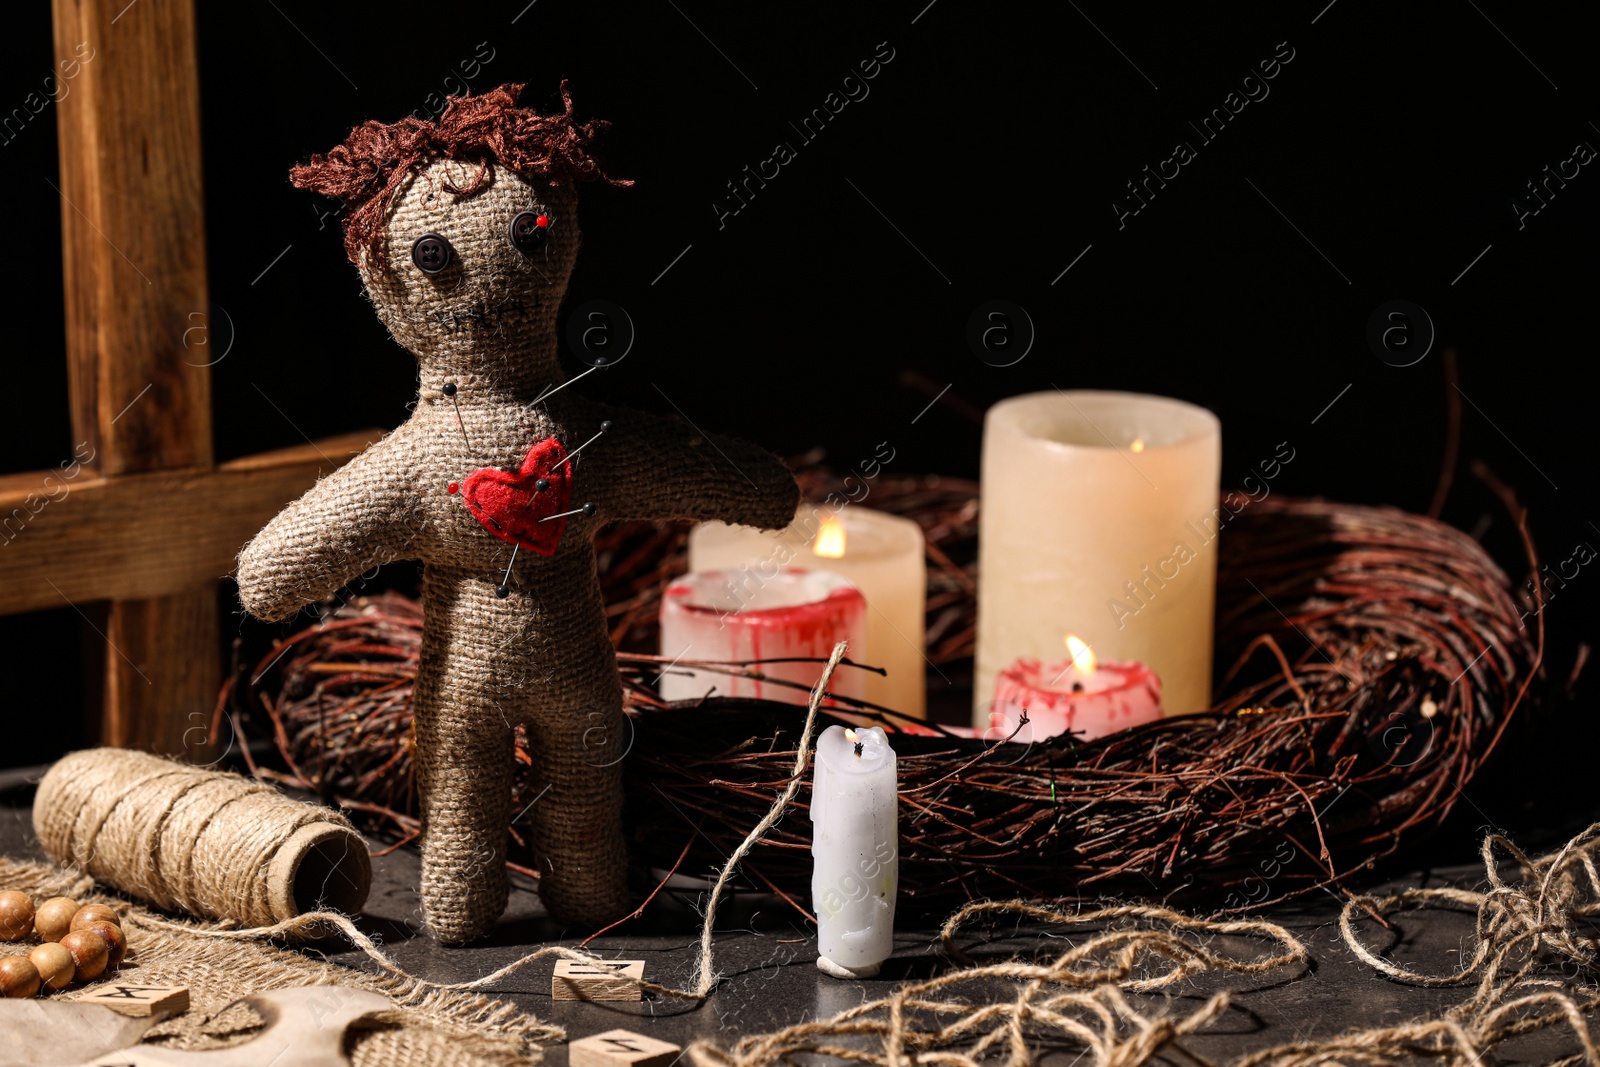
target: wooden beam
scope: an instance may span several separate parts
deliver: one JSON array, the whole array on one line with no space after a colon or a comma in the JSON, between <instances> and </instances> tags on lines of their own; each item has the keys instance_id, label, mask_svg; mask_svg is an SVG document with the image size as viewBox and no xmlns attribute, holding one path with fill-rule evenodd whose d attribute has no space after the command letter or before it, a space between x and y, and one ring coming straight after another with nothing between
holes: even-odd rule
<instances>
[{"instance_id":1,"label":"wooden beam","mask_svg":"<svg viewBox=\"0 0 1600 1067\"><path fill-rule=\"evenodd\" d=\"M115 659L123 669L108 672L100 734L102 744L137 749L204 762L213 757L222 738L211 736L210 725L219 687L220 630L216 583L209 584L171 596L119 602L110 614L106 633L108 661Z\"/></svg>"},{"instance_id":2,"label":"wooden beam","mask_svg":"<svg viewBox=\"0 0 1600 1067\"><path fill-rule=\"evenodd\" d=\"M54 36L58 71L76 70L72 90L57 103L69 373L75 441L88 441L102 474L211 465L213 455L208 346L197 345L208 323L198 82L192 0L54 0Z\"/></svg>"},{"instance_id":3,"label":"wooden beam","mask_svg":"<svg viewBox=\"0 0 1600 1067\"><path fill-rule=\"evenodd\" d=\"M381 430L369 430L230 462L213 469L189 469L107 477L82 471L73 479L60 470L0 476L0 615L96 600L129 600L170 597L203 589L210 605L215 603L215 582L233 572L237 551L285 505L382 435ZM110 630L123 632L186 609L170 605L155 609L133 608L130 622L111 621ZM115 683L126 691L147 684L112 650L127 677Z\"/></svg>"},{"instance_id":4,"label":"wooden beam","mask_svg":"<svg viewBox=\"0 0 1600 1067\"><path fill-rule=\"evenodd\" d=\"M57 70L74 76L74 89L57 103L68 355L74 439L91 445L99 472L112 477L132 472L211 467L213 455L208 345L186 345L209 329L203 208L198 75L193 0L53 0ZM114 600L109 608L101 739L173 752L172 741L195 716L208 713L222 675L213 574L147 603ZM101 543L118 539L118 524L82 530ZM179 548L195 531L173 529L168 534ZM100 596L130 584L120 580L94 592ZM130 556L128 560L149 575L153 567Z\"/></svg>"}]
</instances>

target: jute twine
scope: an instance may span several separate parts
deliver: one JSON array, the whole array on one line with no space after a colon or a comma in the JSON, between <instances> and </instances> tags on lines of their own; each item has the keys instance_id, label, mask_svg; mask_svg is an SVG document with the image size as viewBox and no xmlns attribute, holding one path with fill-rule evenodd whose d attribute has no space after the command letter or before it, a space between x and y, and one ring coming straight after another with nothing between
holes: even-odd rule
<instances>
[{"instance_id":1,"label":"jute twine","mask_svg":"<svg viewBox=\"0 0 1600 1067\"><path fill-rule=\"evenodd\" d=\"M384 269L374 257L362 260L362 279L384 325L420 361L419 391L413 413L403 425L319 483L270 522L241 553L237 580L245 608L272 622L325 598L374 565L404 558L424 561L424 632L415 697L416 778L422 817L422 895L428 927L444 942L467 942L487 932L504 909L515 726L524 725L540 798L526 815L540 870L542 900L552 915L575 924L599 926L628 910L621 779L626 732L621 689L596 569L593 535L608 520L716 519L777 529L791 520L799 496L793 477L774 455L748 444L704 436L686 421L602 405L565 388L556 342L557 315L580 243L573 190L536 184L502 166L483 184L478 161L444 159L416 169L386 208ZM569 454L593 439L573 463L571 508L594 503L595 513L570 515L552 555L517 550L479 523L449 488L483 468L519 472L531 444L556 438ZM533 209L552 218L548 237L535 255L519 252L506 236L512 218ZM455 252L448 268L425 275L409 262L411 243L428 231L444 237ZM495 595L504 575L508 596Z\"/></svg>"},{"instance_id":2,"label":"jute twine","mask_svg":"<svg viewBox=\"0 0 1600 1067\"><path fill-rule=\"evenodd\" d=\"M1229 994L1218 993L1189 1015L1149 1015L1130 1005L1123 993L1165 989L1206 970L1254 975L1308 960L1305 948L1284 929L1267 922L1216 923L1149 907L1118 907L1074 914L1014 901L972 904L950 917L941 934L947 953L958 962L968 961L953 937L974 916L1007 916L1054 926L1152 920L1162 929L1114 929L1082 942L1046 964L1009 962L960 968L825 1019L745 1038L729 1049L703 1040L687 1050L698 1067L775 1067L801 1052L883 1067L938 1063L943 1067L1023 1067L1043 1049L1082 1049L1092 1067L1137 1067L1216 1020L1228 1006ZM1232 1060L1232 1067L1313 1067L1329 1064L1399 1067L1423 1060L1452 1067L1474 1067L1509 1038L1562 1024L1571 1030L1576 1051L1550 1065L1600 1064L1600 1053L1585 1019L1600 1003L1593 967L1600 961L1600 939L1585 933L1580 920L1600 914L1599 822L1548 856L1532 860L1502 835L1489 835L1481 848L1489 888L1481 892L1441 887L1347 900L1340 928L1350 951L1391 979L1429 987L1474 986L1471 997L1440 1015L1266 1048ZM1431 975L1394 964L1366 946L1355 928L1360 918L1432 907L1477 909L1477 944L1467 964L1451 974ZM1238 962L1190 940L1216 934L1264 936L1281 943L1283 952ZM1514 879L1503 873L1499 853L1508 853L1518 871ZM1006 982L1007 996L994 996L995 982ZM1184 1050L1197 1064L1211 1062Z\"/></svg>"},{"instance_id":3,"label":"jute twine","mask_svg":"<svg viewBox=\"0 0 1600 1067\"><path fill-rule=\"evenodd\" d=\"M76 866L99 881L164 908L252 925L276 923L323 905L354 913L360 910L370 889L371 869L365 841L339 812L291 800L272 788L237 775L213 772L130 750L103 748L72 753L56 763L40 782L33 810L34 831L45 851L60 863Z\"/></svg>"},{"instance_id":4,"label":"jute twine","mask_svg":"<svg viewBox=\"0 0 1600 1067\"><path fill-rule=\"evenodd\" d=\"M1188 1016L1150 1015L1133 1008L1123 993L1164 990L1206 971L1255 976L1309 961L1308 949L1284 927L1260 920L1209 921L1158 907L1128 905L1071 913L1020 901L972 903L948 918L940 934L947 953L958 962L967 960L955 940L963 925L976 917L1007 917L1059 927L1121 924L1078 943L1044 964L1017 960L979 966L961 966L931 979L904 984L887 997L869 1001L833 1017L743 1039L730 1049L708 1041L694 1042L686 1052L699 1067L770 1067L803 1053L890 1067L916 1063L981 1067L1030 1065L1042 1048L1081 1047L1096 1067L1128 1067L1145 1063L1183 1036L1210 1025L1228 1007L1229 995L1217 992ZM1276 944L1277 952L1240 960L1207 946L1219 935L1264 938ZM1141 922L1159 924L1160 929L1130 925Z\"/></svg>"},{"instance_id":5,"label":"jute twine","mask_svg":"<svg viewBox=\"0 0 1600 1067\"><path fill-rule=\"evenodd\" d=\"M1474 986L1472 996L1438 1018L1355 1033L1315 1044L1286 1046L1253 1057L1240 1066L1302 1067L1329 1062L1383 1065L1399 1062L1403 1049L1425 1047L1447 1064L1477 1064L1505 1040L1530 1031L1566 1024L1580 1051L1558 1062L1600 1065L1600 1052L1585 1019L1600 1003L1595 973L1600 939L1585 933L1581 922L1600 913L1600 875L1595 854L1600 847L1600 823L1595 823L1551 854L1532 859L1501 834L1486 835L1481 850L1488 886L1483 892L1449 888L1411 889L1393 895L1352 897L1341 914L1341 932L1352 951L1375 969L1395 980L1429 987ZM1361 915L1381 916L1426 908L1475 909L1477 943L1467 964L1450 974L1433 975L1400 966L1371 950L1355 929ZM1501 852L1511 858L1516 874L1508 877L1502 868Z\"/></svg>"}]
</instances>

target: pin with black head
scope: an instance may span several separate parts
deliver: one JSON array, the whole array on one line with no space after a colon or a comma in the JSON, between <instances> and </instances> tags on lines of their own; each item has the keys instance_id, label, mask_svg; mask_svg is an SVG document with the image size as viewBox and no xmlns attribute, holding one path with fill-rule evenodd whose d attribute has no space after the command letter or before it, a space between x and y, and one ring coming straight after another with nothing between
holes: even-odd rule
<instances>
[{"instance_id":1,"label":"pin with black head","mask_svg":"<svg viewBox=\"0 0 1600 1067\"><path fill-rule=\"evenodd\" d=\"M543 522L550 521L582 513L585 517L592 517L597 514L597 506L592 502L586 502L578 508L545 517L538 521Z\"/></svg>"},{"instance_id":2,"label":"pin with black head","mask_svg":"<svg viewBox=\"0 0 1600 1067\"><path fill-rule=\"evenodd\" d=\"M565 457L565 461L569 463L583 450L610 430L613 424L611 420L604 420L599 425L598 432L575 449Z\"/></svg>"},{"instance_id":3,"label":"pin with black head","mask_svg":"<svg viewBox=\"0 0 1600 1067\"><path fill-rule=\"evenodd\" d=\"M454 382L445 382L441 388L441 392L446 398L451 400L455 413L458 425L469 450L472 449L470 438L465 429L459 406L459 401L457 397L458 389Z\"/></svg>"},{"instance_id":4,"label":"pin with black head","mask_svg":"<svg viewBox=\"0 0 1600 1067\"><path fill-rule=\"evenodd\" d=\"M527 507L531 509L535 501L535 497L539 494L550 490L551 483L549 479L541 477L534 482L534 494L530 495Z\"/></svg>"},{"instance_id":5,"label":"pin with black head","mask_svg":"<svg viewBox=\"0 0 1600 1067\"><path fill-rule=\"evenodd\" d=\"M509 595L509 581L520 547L520 542L516 542L514 546L513 554L501 583L496 587L495 594L499 599L506 599Z\"/></svg>"}]
</instances>

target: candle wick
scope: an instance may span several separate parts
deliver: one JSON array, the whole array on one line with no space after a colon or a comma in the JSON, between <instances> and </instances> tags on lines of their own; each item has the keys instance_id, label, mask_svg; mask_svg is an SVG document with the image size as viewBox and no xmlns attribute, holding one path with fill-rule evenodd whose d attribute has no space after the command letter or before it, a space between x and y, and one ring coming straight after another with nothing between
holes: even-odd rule
<instances>
[{"instance_id":1,"label":"candle wick","mask_svg":"<svg viewBox=\"0 0 1600 1067\"><path fill-rule=\"evenodd\" d=\"M1073 684L1072 689L1074 693L1079 693L1083 692L1085 687L1081 681L1074 681Z\"/></svg>"},{"instance_id":2,"label":"candle wick","mask_svg":"<svg viewBox=\"0 0 1600 1067\"><path fill-rule=\"evenodd\" d=\"M864 743L859 741L854 743L855 756L860 757L863 753Z\"/></svg>"}]
</instances>

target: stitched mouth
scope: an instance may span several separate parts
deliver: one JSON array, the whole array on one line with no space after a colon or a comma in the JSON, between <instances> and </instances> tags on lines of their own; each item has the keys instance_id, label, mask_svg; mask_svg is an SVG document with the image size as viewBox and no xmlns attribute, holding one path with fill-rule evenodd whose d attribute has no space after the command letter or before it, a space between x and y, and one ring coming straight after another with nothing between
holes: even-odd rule
<instances>
[{"instance_id":1,"label":"stitched mouth","mask_svg":"<svg viewBox=\"0 0 1600 1067\"><path fill-rule=\"evenodd\" d=\"M426 319L430 324L453 330L492 323L508 315L522 313L533 310L537 305L526 303L521 298L492 305L478 305L455 309L433 310L426 312Z\"/></svg>"}]
</instances>

